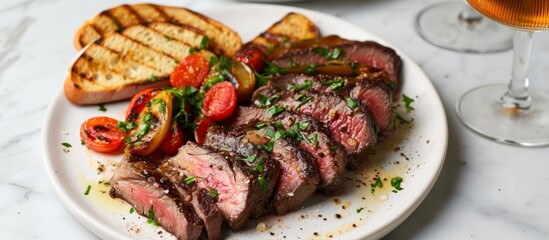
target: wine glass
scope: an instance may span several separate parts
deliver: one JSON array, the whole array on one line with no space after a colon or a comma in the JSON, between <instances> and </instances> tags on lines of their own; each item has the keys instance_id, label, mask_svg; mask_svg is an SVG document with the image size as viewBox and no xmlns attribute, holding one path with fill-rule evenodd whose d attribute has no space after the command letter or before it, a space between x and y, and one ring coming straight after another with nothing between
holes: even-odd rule
<instances>
[{"instance_id":1,"label":"wine glass","mask_svg":"<svg viewBox=\"0 0 549 240\"><path fill-rule=\"evenodd\" d=\"M461 121L469 128L483 136L499 142L525 146L538 146L549 145L549 95L545 93L528 89L527 69L530 53L533 32L536 31L549 29L549 1L543 0L467 0L470 4L482 14L498 22L513 28L514 55L512 69L511 80L508 85L492 85L475 88L465 93L456 104L456 112Z\"/></svg>"},{"instance_id":2,"label":"wine glass","mask_svg":"<svg viewBox=\"0 0 549 240\"><path fill-rule=\"evenodd\" d=\"M512 47L512 31L504 26L500 25L481 15L468 5L462 2L442 2L424 8L417 16L415 24L417 31L422 38L435 45L446 49L463 52L482 53L495 52L507 50Z\"/></svg>"}]
</instances>

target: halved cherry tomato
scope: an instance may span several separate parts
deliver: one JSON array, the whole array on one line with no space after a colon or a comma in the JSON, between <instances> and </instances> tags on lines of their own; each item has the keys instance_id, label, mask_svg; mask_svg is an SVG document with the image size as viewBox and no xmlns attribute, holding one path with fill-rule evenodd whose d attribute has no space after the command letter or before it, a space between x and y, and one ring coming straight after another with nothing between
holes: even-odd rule
<instances>
[{"instance_id":1,"label":"halved cherry tomato","mask_svg":"<svg viewBox=\"0 0 549 240\"><path fill-rule=\"evenodd\" d=\"M119 149L125 138L125 133L120 130L117 125L118 121L109 117L100 116L102 117L94 117L87 120L81 125L80 134L81 139L85 143L87 147L94 151L98 152L107 153L113 152Z\"/></svg>"},{"instance_id":2,"label":"halved cherry tomato","mask_svg":"<svg viewBox=\"0 0 549 240\"><path fill-rule=\"evenodd\" d=\"M202 117L204 118L199 118L197 121L197 126L195 129L195 141L200 144L203 144L205 141L206 136L208 128L212 125L213 125L213 121L210 118L206 117Z\"/></svg>"},{"instance_id":3,"label":"halved cherry tomato","mask_svg":"<svg viewBox=\"0 0 549 240\"><path fill-rule=\"evenodd\" d=\"M175 68L173 72L170 77L170 83L172 87L192 86L196 88L200 87L205 77L208 73L209 69L209 64L207 59L203 55L199 54L192 54L185 57Z\"/></svg>"},{"instance_id":4,"label":"halved cherry tomato","mask_svg":"<svg viewBox=\"0 0 549 240\"><path fill-rule=\"evenodd\" d=\"M206 116L210 118L215 121L220 121L225 119L229 117L233 112L237 104L237 96L235 88L230 82L221 82L214 85L206 92L204 100L203 99L202 113Z\"/></svg>"},{"instance_id":5,"label":"halved cherry tomato","mask_svg":"<svg viewBox=\"0 0 549 240\"><path fill-rule=\"evenodd\" d=\"M236 61L239 61L245 63L256 71L261 72L264 66L264 63L265 55L263 51L257 47L253 46L247 48L242 51L237 52L235 56L232 58Z\"/></svg>"},{"instance_id":6,"label":"halved cherry tomato","mask_svg":"<svg viewBox=\"0 0 549 240\"><path fill-rule=\"evenodd\" d=\"M168 155L172 155L172 156L178 153L178 149L182 146L184 142L184 138L183 133L181 129L177 123L173 122L170 128L170 130L165 137L163 141L159 147L159 150Z\"/></svg>"},{"instance_id":7,"label":"halved cherry tomato","mask_svg":"<svg viewBox=\"0 0 549 240\"><path fill-rule=\"evenodd\" d=\"M140 112L144 109L148 101L158 93L158 92L162 90L158 88L150 88L142 91L138 93L132 98L128 107L126 111L126 121L135 121Z\"/></svg>"}]
</instances>

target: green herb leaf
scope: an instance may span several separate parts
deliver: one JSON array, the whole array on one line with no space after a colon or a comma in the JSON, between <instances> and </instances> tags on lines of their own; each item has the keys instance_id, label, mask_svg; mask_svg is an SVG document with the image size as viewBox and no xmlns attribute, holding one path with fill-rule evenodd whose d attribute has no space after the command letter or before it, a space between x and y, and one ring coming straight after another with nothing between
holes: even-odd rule
<instances>
[{"instance_id":1,"label":"green herb leaf","mask_svg":"<svg viewBox=\"0 0 549 240\"><path fill-rule=\"evenodd\" d=\"M414 101L415 100L409 97L404 94L403 95L403 99L402 101L404 102L406 110L408 111L415 110L411 105Z\"/></svg>"},{"instance_id":2,"label":"green herb leaf","mask_svg":"<svg viewBox=\"0 0 549 240\"><path fill-rule=\"evenodd\" d=\"M256 125L256 128L260 129L264 128L270 124L264 122L262 123L260 123Z\"/></svg>"},{"instance_id":3,"label":"green herb leaf","mask_svg":"<svg viewBox=\"0 0 549 240\"><path fill-rule=\"evenodd\" d=\"M264 68L263 73L266 74L284 74L288 72L286 69L281 68L277 65L271 62L266 62L266 66Z\"/></svg>"},{"instance_id":4,"label":"green herb leaf","mask_svg":"<svg viewBox=\"0 0 549 240\"><path fill-rule=\"evenodd\" d=\"M305 74L308 75L312 75L316 74L316 65L314 64L310 64L306 66Z\"/></svg>"},{"instance_id":5,"label":"green herb leaf","mask_svg":"<svg viewBox=\"0 0 549 240\"><path fill-rule=\"evenodd\" d=\"M131 144L131 137L127 136L126 136L124 140L125 140L125 142L129 144L130 142Z\"/></svg>"},{"instance_id":6,"label":"green herb leaf","mask_svg":"<svg viewBox=\"0 0 549 240\"><path fill-rule=\"evenodd\" d=\"M348 97L346 98L345 99L346 103L350 109L355 110L359 105L357 101L354 98Z\"/></svg>"},{"instance_id":7,"label":"green herb leaf","mask_svg":"<svg viewBox=\"0 0 549 240\"><path fill-rule=\"evenodd\" d=\"M303 84L299 85L293 84L294 83L289 83L290 87L298 92L304 90L310 89L312 86L312 81L310 80L306 80Z\"/></svg>"},{"instance_id":8,"label":"green herb leaf","mask_svg":"<svg viewBox=\"0 0 549 240\"><path fill-rule=\"evenodd\" d=\"M208 45L209 41L209 38L206 36L204 36L201 41L199 48L200 49L206 49Z\"/></svg>"},{"instance_id":9,"label":"green herb leaf","mask_svg":"<svg viewBox=\"0 0 549 240\"><path fill-rule=\"evenodd\" d=\"M318 148L319 143L318 140L318 136L316 132L312 134L308 137L308 141L309 139L313 144L315 148Z\"/></svg>"},{"instance_id":10,"label":"green herb leaf","mask_svg":"<svg viewBox=\"0 0 549 240\"><path fill-rule=\"evenodd\" d=\"M331 60L340 59L344 53L344 52L341 48L337 47L331 50L329 50L325 48L320 47L316 47L312 49L314 50L313 51L323 56L328 60Z\"/></svg>"},{"instance_id":11,"label":"green herb leaf","mask_svg":"<svg viewBox=\"0 0 549 240\"><path fill-rule=\"evenodd\" d=\"M276 122L271 122L271 125L278 129L282 129L286 128L283 126L285 125L281 123L283 122L278 121Z\"/></svg>"},{"instance_id":12,"label":"green herb leaf","mask_svg":"<svg viewBox=\"0 0 549 240\"><path fill-rule=\"evenodd\" d=\"M269 79L265 76L258 73L254 71L254 74L256 78L256 88L263 86L267 83Z\"/></svg>"},{"instance_id":13,"label":"green herb leaf","mask_svg":"<svg viewBox=\"0 0 549 240\"><path fill-rule=\"evenodd\" d=\"M270 106L275 103L280 99L280 95L276 94L270 97L265 96L261 94L258 94L259 105L262 107L266 107Z\"/></svg>"},{"instance_id":14,"label":"green herb leaf","mask_svg":"<svg viewBox=\"0 0 549 240\"><path fill-rule=\"evenodd\" d=\"M153 82L154 82L158 81L158 77L156 75L152 74L150 77L150 81Z\"/></svg>"},{"instance_id":15,"label":"green herb leaf","mask_svg":"<svg viewBox=\"0 0 549 240\"><path fill-rule=\"evenodd\" d=\"M88 185L86 191L85 190L84 195L87 195L85 196L89 195L91 189L91 185Z\"/></svg>"},{"instance_id":16,"label":"green herb leaf","mask_svg":"<svg viewBox=\"0 0 549 240\"><path fill-rule=\"evenodd\" d=\"M147 223L148 223L154 226L158 226L158 224L155 218L155 214L153 210L153 209L152 205L151 207L148 211L148 216Z\"/></svg>"},{"instance_id":17,"label":"green herb leaf","mask_svg":"<svg viewBox=\"0 0 549 240\"><path fill-rule=\"evenodd\" d=\"M193 54L199 51L199 49L195 48L190 48L189 50L189 54Z\"/></svg>"},{"instance_id":18,"label":"green herb leaf","mask_svg":"<svg viewBox=\"0 0 549 240\"><path fill-rule=\"evenodd\" d=\"M267 114L268 112L269 117L273 117L276 116L281 113L285 111L286 110L282 107L277 105L274 105L267 109Z\"/></svg>"},{"instance_id":19,"label":"green herb leaf","mask_svg":"<svg viewBox=\"0 0 549 240\"><path fill-rule=\"evenodd\" d=\"M266 48L265 52L264 52L266 56L270 55L270 54L274 48L274 45L268 45Z\"/></svg>"},{"instance_id":20,"label":"green herb leaf","mask_svg":"<svg viewBox=\"0 0 549 240\"><path fill-rule=\"evenodd\" d=\"M281 42L285 42L284 43L289 41L289 37L287 36L282 36L281 40L283 41Z\"/></svg>"},{"instance_id":21,"label":"green herb leaf","mask_svg":"<svg viewBox=\"0 0 549 240\"><path fill-rule=\"evenodd\" d=\"M85 145L85 143L82 139L80 142L81 142L81 145Z\"/></svg>"},{"instance_id":22,"label":"green herb leaf","mask_svg":"<svg viewBox=\"0 0 549 240\"><path fill-rule=\"evenodd\" d=\"M272 129L268 128L265 130L265 135L270 138L273 138L275 134L275 133Z\"/></svg>"},{"instance_id":23,"label":"green herb leaf","mask_svg":"<svg viewBox=\"0 0 549 240\"><path fill-rule=\"evenodd\" d=\"M213 189L210 189L210 193L211 195L214 199L218 197L218 192L215 188L211 188Z\"/></svg>"},{"instance_id":24,"label":"green herb leaf","mask_svg":"<svg viewBox=\"0 0 549 240\"><path fill-rule=\"evenodd\" d=\"M397 120L401 121L403 123L409 124L414 121L413 120L413 119L408 120L403 118L401 115L396 112L395 111L394 120L395 124Z\"/></svg>"},{"instance_id":25,"label":"green herb leaf","mask_svg":"<svg viewBox=\"0 0 549 240\"><path fill-rule=\"evenodd\" d=\"M64 143L61 143L61 145L67 148L73 147L72 146L72 145L66 142L62 142Z\"/></svg>"},{"instance_id":26,"label":"green herb leaf","mask_svg":"<svg viewBox=\"0 0 549 240\"><path fill-rule=\"evenodd\" d=\"M263 175L259 175L257 179L258 179L258 183L261 190L265 195L267 189L266 188L267 186L266 181Z\"/></svg>"},{"instance_id":27,"label":"green herb leaf","mask_svg":"<svg viewBox=\"0 0 549 240\"><path fill-rule=\"evenodd\" d=\"M403 178L398 176L391 179L391 186L395 188L395 189L399 191L403 190L402 186L401 188L401 183L403 182Z\"/></svg>"},{"instance_id":28,"label":"green herb leaf","mask_svg":"<svg viewBox=\"0 0 549 240\"><path fill-rule=\"evenodd\" d=\"M359 208L355 211L358 213L359 213L365 209L362 207L360 208Z\"/></svg>"},{"instance_id":29,"label":"green herb leaf","mask_svg":"<svg viewBox=\"0 0 549 240\"><path fill-rule=\"evenodd\" d=\"M250 155L245 159L244 160L250 163L254 162L257 156L257 154L254 154Z\"/></svg>"},{"instance_id":30,"label":"green herb leaf","mask_svg":"<svg viewBox=\"0 0 549 240\"><path fill-rule=\"evenodd\" d=\"M301 102L296 106L296 109L298 109L314 98L313 96L304 96L299 99L300 100L296 99L297 100Z\"/></svg>"},{"instance_id":31,"label":"green herb leaf","mask_svg":"<svg viewBox=\"0 0 549 240\"><path fill-rule=\"evenodd\" d=\"M120 130L125 133L128 131L127 127L125 123L126 122L121 121L118 121L117 125L119 130Z\"/></svg>"},{"instance_id":32,"label":"green herb leaf","mask_svg":"<svg viewBox=\"0 0 549 240\"><path fill-rule=\"evenodd\" d=\"M162 99L158 98L155 98L151 100L153 104L155 104L159 105L158 111L161 113L166 113L166 104Z\"/></svg>"},{"instance_id":33,"label":"green herb leaf","mask_svg":"<svg viewBox=\"0 0 549 240\"><path fill-rule=\"evenodd\" d=\"M132 208L130 208L129 213L131 214L135 212L135 210L132 206Z\"/></svg>"},{"instance_id":34,"label":"green herb leaf","mask_svg":"<svg viewBox=\"0 0 549 240\"><path fill-rule=\"evenodd\" d=\"M106 106L105 108L104 104L100 104L98 105L99 107L99 111L103 111L103 112L107 111Z\"/></svg>"},{"instance_id":35,"label":"green herb leaf","mask_svg":"<svg viewBox=\"0 0 549 240\"><path fill-rule=\"evenodd\" d=\"M305 131L303 130L307 130L308 126L309 128L310 122L308 121L304 122L300 122L299 125L299 129Z\"/></svg>"},{"instance_id":36,"label":"green herb leaf","mask_svg":"<svg viewBox=\"0 0 549 240\"><path fill-rule=\"evenodd\" d=\"M375 185L375 187L379 188L383 188L383 184L380 177L379 176L376 180Z\"/></svg>"},{"instance_id":37,"label":"green herb leaf","mask_svg":"<svg viewBox=\"0 0 549 240\"><path fill-rule=\"evenodd\" d=\"M344 78L342 79L333 80L321 82L320 84L325 85L329 85L330 89L334 91L341 90L344 86L347 79Z\"/></svg>"},{"instance_id":38,"label":"green herb leaf","mask_svg":"<svg viewBox=\"0 0 549 240\"><path fill-rule=\"evenodd\" d=\"M335 151L336 149L337 151L338 147L337 145L333 145L332 147L331 145L331 149Z\"/></svg>"},{"instance_id":39,"label":"green herb leaf","mask_svg":"<svg viewBox=\"0 0 549 240\"><path fill-rule=\"evenodd\" d=\"M297 67L297 63L295 61L291 60L289 63L289 65L292 69L293 68Z\"/></svg>"},{"instance_id":40,"label":"green herb leaf","mask_svg":"<svg viewBox=\"0 0 549 240\"><path fill-rule=\"evenodd\" d=\"M186 178L185 177L184 182L185 184L190 185L196 181L196 176L190 176Z\"/></svg>"},{"instance_id":41,"label":"green herb leaf","mask_svg":"<svg viewBox=\"0 0 549 240\"><path fill-rule=\"evenodd\" d=\"M395 87L395 82L392 81L388 83L388 88L389 86L390 90L393 90Z\"/></svg>"}]
</instances>

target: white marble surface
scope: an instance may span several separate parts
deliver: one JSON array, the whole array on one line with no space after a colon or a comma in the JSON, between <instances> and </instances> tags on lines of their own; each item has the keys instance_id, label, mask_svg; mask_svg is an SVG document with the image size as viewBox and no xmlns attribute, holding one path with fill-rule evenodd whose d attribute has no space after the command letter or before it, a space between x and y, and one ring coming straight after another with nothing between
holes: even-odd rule
<instances>
[{"instance_id":1,"label":"white marble surface","mask_svg":"<svg viewBox=\"0 0 549 240\"><path fill-rule=\"evenodd\" d=\"M417 210L401 225L388 235L386 239L549 239L549 148L525 148L503 145L486 140L465 129L455 116L453 109L458 97L467 90L482 84L505 83L508 79L511 63L511 51L493 54L463 54L440 49L425 42L415 33L412 22L419 10L437 0L398 0L326 1L308 1L288 4L335 15L360 26L384 38L395 45L420 65L434 84L441 97L448 115L450 137L446 163L434 188ZM73 31L85 20L101 10L119 4L123 1L15 0L1 0L0 5L0 134L0 239L93 239L97 238L74 218L55 195L44 170L40 146L40 128L49 102L61 89L68 65L75 54L72 44ZM549 91L549 32L536 34L530 71L532 88ZM212 5L237 3L232 1L186 0L177 3L197 10ZM163 2L175 4L172 0Z\"/></svg>"}]
</instances>

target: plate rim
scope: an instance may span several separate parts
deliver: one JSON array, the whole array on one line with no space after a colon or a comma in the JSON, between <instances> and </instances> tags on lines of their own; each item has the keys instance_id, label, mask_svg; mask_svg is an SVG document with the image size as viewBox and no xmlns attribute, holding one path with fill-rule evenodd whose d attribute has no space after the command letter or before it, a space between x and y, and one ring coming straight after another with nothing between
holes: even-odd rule
<instances>
[{"instance_id":1,"label":"plate rim","mask_svg":"<svg viewBox=\"0 0 549 240\"><path fill-rule=\"evenodd\" d=\"M358 233L357 230L352 231L345 235L349 239L376 238L381 238L393 230L410 216L425 199L438 179L446 158L449 137L448 132L448 128L447 115L442 103L440 96L429 78L416 62L411 59L398 48L389 42L375 34L351 22L322 12L296 7L270 4L248 3L235 3L219 6L214 6L202 7L191 10L202 11L215 11L221 8L226 11L230 11L234 9L249 8L276 8L280 10L300 12L300 13L317 15L329 20L333 20L342 22L355 29L372 37L376 41L392 48L396 51L410 69L423 77L426 81L426 86L429 87L428 91L434 92L437 101L432 106L442 113L442 131L441 135L445 136L442 140L441 144L443 147L436 157L439 161L431 181L426 185L419 187L421 190L421 194L415 195L415 198L411 200L412 204L393 215L385 225L381 225L374 229L371 235L351 236L353 232ZM41 135L41 142L43 162L48 176L57 195L75 218L93 233L102 238L131 239L130 237L110 226L103 224L93 217L87 214L84 210L62 185L60 178L56 176L48 137L52 130L50 127L56 107L64 98L64 93L62 88L53 98L49 105L43 120Z\"/></svg>"}]
</instances>

